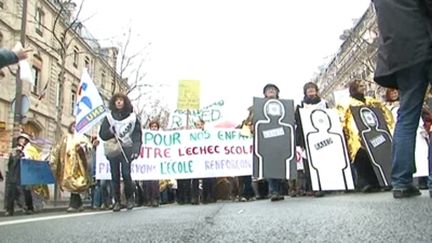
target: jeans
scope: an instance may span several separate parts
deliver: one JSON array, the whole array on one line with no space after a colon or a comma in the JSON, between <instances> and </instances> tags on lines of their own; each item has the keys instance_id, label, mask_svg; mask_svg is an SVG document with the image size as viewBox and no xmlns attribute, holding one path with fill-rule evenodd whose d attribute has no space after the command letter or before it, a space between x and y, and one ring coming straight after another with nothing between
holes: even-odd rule
<instances>
[{"instance_id":1,"label":"jeans","mask_svg":"<svg viewBox=\"0 0 432 243\"><path fill-rule=\"evenodd\" d=\"M177 182L178 186L177 193L177 199L179 203L190 203L191 199L191 179L178 179Z\"/></svg>"},{"instance_id":2,"label":"jeans","mask_svg":"<svg viewBox=\"0 0 432 243\"><path fill-rule=\"evenodd\" d=\"M429 169L428 184L429 191L432 191L432 136L429 136L429 144L428 155Z\"/></svg>"},{"instance_id":3,"label":"jeans","mask_svg":"<svg viewBox=\"0 0 432 243\"><path fill-rule=\"evenodd\" d=\"M144 194L146 194L146 197L149 201L149 203L158 202L159 202L160 195L159 186L159 181L157 180L150 180L148 181L144 181L143 184L145 184L146 191L144 191Z\"/></svg>"},{"instance_id":4,"label":"jeans","mask_svg":"<svg viewBox=\"0 0 432 243\"><path fill-rule=\"evenodd\" d=\"M106 207L112 205L112 188L111 181L109 180L98 180L93 190L92 202L92 206L95 207L101 207L103 203Z\"/></svg>"},{"instance_id":5,"label":"jeans","mask_svg":"<svg viewBox=\"0 0 432 243\"><path fill-rule=\"evenodd\" d=\"M203 201L206 202L212 202L216 201L215 194L216 178L212 177L210 178L204 178L202 183L202 187Z\"/></svg>"},{"instance_id":6,"label":"jeans","mask_svg":"<svg viewBox=\"0 0 432 243\"><path fill-rule=\"evenodd\" d=\"M275 194L279 195L280 193L280 189L281 181L283 180L279 179L268 179L269 185L269 190L270 194L274 195Z\"/></svg>"},{"instance_id":7,"label":"jeans","mask_svg":"<svg viewBox=\"0 0 432 243\"><path fill-rule=\"evenodd\" d=\"M252 186L252 177L250 176L240 176L239 178L238 176L239 182L239 193L241 197L246 197L244 198L249 199L255 196Z\"/></svg>"},{"instance_id":8,"label":"jeans","mask_svg":"<svg viewBox=\"0 0 432 243\"><path fill-rule=\"evenodd\" d=\"M392 151L392 184L394 189L403 189L413 187L413 175L415 168L415 149L416 133L421 113L424 98L428 84L428 69L430 66L430 62L422 62L407 68L399 71L394 74L399 87L400 99L400 106L398 113L396 125L393 138Z\"/></svg>"},{"instance_id":9,"label":"jeans","mask_svg":"<svg viewBox=\"0 0 432 243\"><path fill-rule=\"evenodd\" d=\"M109 206L112 205L113 193L111 180L102 180L100 181L101 199L101 204L105 204L105 206Z\"/></svg>"},{"instance_id":10,"label":"jeans","mask_svg":"<svg viewBox=\"0 0 432 243\"><path fill-rule=\"evenodd\" d=\"M124 186L125 196L127 200L132 200L133 196L134 189L131 176L131 166L129 162L127 162L122 153L120 155L114 158L109 159L111 170L112 185L114 197L116 203L120 203L120 198L121 194L120 189L120 165L121 167L121 172L124 182Z\"/></svg>"},{"instance_id":11,"label":"jeans","mask_svg":"<svg viewBox=\"0 0 432 243\"><path fill-rule=\"evenodd\" d=\"M192 179L191 188L191 202L194 203L199 203L200 193L199 183L200 179Z\"/></svg>"},{"instance_id":12,"label":"jeans","mask_svg":"<svg viewBox=\"0 0 432 243\"><path fill-rule=\"evenodd\" d=\"M92 208L96 207L100 207L102 203L102 197L101 195L102 193L99 179L96 184L92 189L91 192L92 190L91 196L92 194L92 200L91 204Z\"/></svg>"}]
</instances>

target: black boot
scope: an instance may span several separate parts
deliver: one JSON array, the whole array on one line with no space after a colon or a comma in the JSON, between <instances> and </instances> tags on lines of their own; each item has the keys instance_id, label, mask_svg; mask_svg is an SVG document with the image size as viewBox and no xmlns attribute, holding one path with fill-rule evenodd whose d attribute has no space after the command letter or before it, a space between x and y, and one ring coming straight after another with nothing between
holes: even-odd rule
<instances>
[{"instance_id":1,"label":"black boot","mask_svg":"<svg viewBox=\"0 0 432 243\"><path fill-rule=\"evenodd\" d=\"M127 210L132 210L133 209L135 204L134 203L134 199L133 198L129 198L127 201Z\"/></svg>"},{"instance_id":2,"label":"black boot","mask_svg":"<svg viewBox=\"0 0 432 243\"><path fill-rule=\"evenodd\" d=\"M120 208L120 203L119 202L115 202L114 206L113 207L113 212L119 212L121 207Z\"/></svg>"}]
</instances>

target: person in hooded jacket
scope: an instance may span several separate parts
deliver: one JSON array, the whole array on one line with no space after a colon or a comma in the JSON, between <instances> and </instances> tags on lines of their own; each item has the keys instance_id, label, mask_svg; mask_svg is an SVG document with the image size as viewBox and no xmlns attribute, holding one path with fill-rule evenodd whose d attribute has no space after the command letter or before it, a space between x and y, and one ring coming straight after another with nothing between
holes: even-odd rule
<instances>
[{"instance_id":1,"label":"person in hooded jacket","mask_svg":"<svg viewBox=\"0 0 432 243\"><path fill-rule=\"evenodd\" d=\"M130 210L134 208L134 200L133 196L134 192L134 188L131 176L131 162L138 158L142 143L142 134L140 121L133 111L133 107L129 98L125 95L121 93L115 93L109 102L110 113L104 119L101 125L99 133L100 138L104 141L111 139L115 139L121 144L122 152L115 156L106 156L110 163L113 193L115 202L113 208L114 212L120 211L120 200L121 196L120 187L120 165L124 184L124 191L127 202L127 209Z\"/></svg>"}]
</instances>

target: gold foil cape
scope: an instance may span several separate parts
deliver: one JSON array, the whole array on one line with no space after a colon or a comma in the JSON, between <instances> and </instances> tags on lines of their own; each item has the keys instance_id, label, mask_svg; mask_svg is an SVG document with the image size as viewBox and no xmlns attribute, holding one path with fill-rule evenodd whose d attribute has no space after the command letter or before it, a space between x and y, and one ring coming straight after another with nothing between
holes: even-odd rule
<instances>
[{"instance_id":1,"label":"gold foil cape","mask_svg":"<svg viewBox=\"0 0 432 243\"><path fill-rule=\"evenodd\" d=\"M56 145L52 151L50 158L50 164L54 175L61 190L64 190L78 193L86 191L91 184L90 165L87 158L87 154L91 149L92 147L89 139L84 136L68 134L64 137L63 137L60 143Z\"/></svg>"},{"instance_id":2,"label":"gold foil cape","mask_svg":"<svg viewBox=\"0 0 432 243\"><path fill-rule=\"evenodd\" d=\"M366 106L379 108L383 113L387 126L390 132L394 130L394 121L392 113L386 108L385 104L373 98L369 97L365 97L366 100L365 103L351 97L350 98L348 106L344 107L340 105L336 107L339 113L343 128L347 144L348 152L351 162L353 162L357 153L360 148L364 147L362 143L361 139L350 108L358 106Z\"/></svg>"}]
</instances>

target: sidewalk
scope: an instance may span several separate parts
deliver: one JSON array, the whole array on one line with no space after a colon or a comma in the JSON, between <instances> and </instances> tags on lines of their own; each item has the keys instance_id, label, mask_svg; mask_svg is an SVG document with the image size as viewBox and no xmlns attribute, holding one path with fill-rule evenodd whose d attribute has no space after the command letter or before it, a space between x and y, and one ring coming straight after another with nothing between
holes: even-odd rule
<instances>
[{"instance_id":1,"label":"sidewalk","mask_svg":"<svg viewBox=\"0 0 432 243\"><path fill-rule=\"evenodd\" d=\"M44 206L42 210L34 213L35 214L42 214L52 212L57 212L66 211L69 205L69 200L60 200L56 202L52 201L54 200L49 200L48 202L44 204ZM4 201L2 199L0 202L0 217L5 217ZM23 215L24 215L23 211L21 209L16 207L15 209L14 216ZM90 201L86 200L83 200L83 207L86 209L90 207Z\"/></svg>"}]
</instances>

